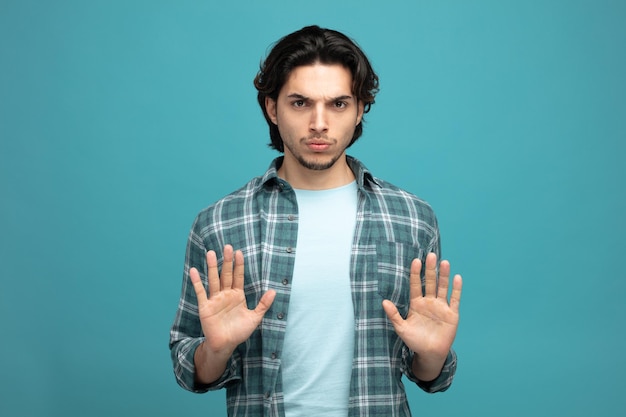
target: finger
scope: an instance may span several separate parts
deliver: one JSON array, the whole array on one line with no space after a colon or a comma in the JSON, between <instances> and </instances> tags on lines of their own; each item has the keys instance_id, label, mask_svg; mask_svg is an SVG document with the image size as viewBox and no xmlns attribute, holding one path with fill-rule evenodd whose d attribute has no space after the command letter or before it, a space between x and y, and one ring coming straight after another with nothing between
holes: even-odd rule
<instances>
[{"instance_id":1,"label":"finger","mask_svg":"<svg viewBox=\"0 0 626 417\"><path fill-rule=\"evenodd\" d=\"M222 290L226 289L230 289L232 287L233 267L233 249L231 245L225 245L223 251L223 261L221 270L220 281Z\"/></svg>"},{"instance_id":2,"label":"finger","mask_svg":"<svg viewBox=\"0 0 626 417\"><path fill-rule=\"evenodd\" d=\"M419 297L423 297L422 285L421 278L421 272L422 264L420 259L414 259L411 264L410 277L410 300Z\"/></svg>"},{"instance_id":3,"label":"finger","mask_svg":"<svg viewBox=\"0 0 626 417\"><path fill-rule=\"evenodd\" d=\"M450 306L452 310L458 313L459 309L462 289L462 279L461 275L456 274L453 280L452 292L450 300Z\"/></svg>"},{"instance_id":4,"label":"finger","mask_svg":"<svg viewBox=\"0 0 626 417\"><path fill-rule=\"evenodd\" d=\"M220 287L218 268L217 259L215 251L209 250L206 255L207 265L207 275L209 294L209 298L220 291Z\"/></svg>"},{"instance_id":5,"label":"finger","mask_svg":"<svg viewBox=\"0 0 626 417\"><path fill-rule=\"evenodd\" d=\"M425 297L436 297L437 279L437 255L432 252L427 255L426 259L425 272Z\"/></svg>"},{"instance_id":6,"label":"finger","mask_svg":"<svg viewBox=\"0 0 626 417\"><path fill-rule=\"evenodd\" d=\"M269 290L265 293L264 293L255 309L255 313L262 317L270 308L275 298L276 294L275 290Z\"/></svg>"},{"instance_id":7,"label":"finger","mask_svg":"<svg viewBox=\"0 0 626 417\"><path fill-rule=\"evenodd\" d=\"M194 267L192 267L189 272L189 275L197 297L198 305L199 306L207 302L207 295L198 270Z\"/></svg>"},{"instance_id":8,"label":"finger","mask_svg":"<svg viewBox=\"0 0 626 417\"><path fill-rule=\"evenodd\" d=\"M437 285L437 297L442 299L447 302L449 281L450 271L450 265L448 261L442 260L439 266L439 275Z\"/></svg>"},{"instance_id":9,"label":"finger","mask_svg":"<svg viewBox=\"0 0 626 417\"><path fill-rule=\"evenodd\" d=\"M395 328L397 328L403 324L404 320L400 314L396 306L389 300L383 300L382 306L387 316Z\"/></svg>"},{"instance_id":10,"label":"finger","mask_svg":"<svg viewBox=\"0 0 626 417\"><path fill-rule=\"evenodd\" d=\"M234 258L233 282L232 287L235 289L239 289L243 290L244 286L244 260L243 253L239 250L234 253Z\"/></svg>"}]
</instances>

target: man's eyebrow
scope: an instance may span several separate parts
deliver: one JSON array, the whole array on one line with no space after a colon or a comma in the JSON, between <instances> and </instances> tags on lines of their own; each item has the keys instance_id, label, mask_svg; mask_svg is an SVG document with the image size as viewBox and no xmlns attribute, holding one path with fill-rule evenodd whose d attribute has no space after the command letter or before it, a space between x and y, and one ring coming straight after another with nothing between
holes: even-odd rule
<instances>
[{"instance_id":1,"label":"man's eyebrow","mask_svg":"<svg viewBox=\"0 0 626 417\"><path fill-rule=\"evenodd\" d=\"M351 95L341 95L339 96L330 98L328 101L331 102L354 99ZM289 98L303 100L309 100L310 98L301 94L297 93L293 93L286 96Z\"/></svg>"},{"instance_id":2,"label":"man's eyebrow","mask_svg":"<svg viewBox=\"0 0 626 417\"><path fill-rule=\"evenodd\" d=\"M286 97L291 98L303 100L308 100L309 98L303 95L297 93L293 93L289 95Z\"/></svg>"},{"instance_id":3,"label":"man's eyebrow","mask_svg":"<svg viewBox=\"0 0 626 417\"><path fill-rule=\"evenodd\" d=\"M354 98L350 95L343 95L331 99L330 101L336 101L349 100Z\"/></svg>"}]
</instances>

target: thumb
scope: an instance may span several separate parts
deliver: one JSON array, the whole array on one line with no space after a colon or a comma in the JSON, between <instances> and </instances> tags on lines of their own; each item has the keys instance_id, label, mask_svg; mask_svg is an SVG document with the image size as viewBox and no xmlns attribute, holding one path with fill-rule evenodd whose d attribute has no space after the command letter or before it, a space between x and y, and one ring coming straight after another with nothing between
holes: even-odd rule
<instances>
[{"instance_id":1,"label":"thumb","mask_svg":"<svg viewBox=\"0 0 626 417\"><path fill-rule=\"evenodd\" d=\"M389 319L395 327L400 326L404 320L400 314L396 306L389 300L384 300L382 304L383 308Z\"/></svg>"},{"instance_id":2,"label":"thumb","mask_svg":"<svg viewBox=\"0 0 626 417\"><path fill-rule=\"evenodd\" d=\"M265 293L264 293L254 311L261 319L264 314L268 311L272 304L275 298L276 294L275 290L269 290Z\"/></svg>"}]
</instances>

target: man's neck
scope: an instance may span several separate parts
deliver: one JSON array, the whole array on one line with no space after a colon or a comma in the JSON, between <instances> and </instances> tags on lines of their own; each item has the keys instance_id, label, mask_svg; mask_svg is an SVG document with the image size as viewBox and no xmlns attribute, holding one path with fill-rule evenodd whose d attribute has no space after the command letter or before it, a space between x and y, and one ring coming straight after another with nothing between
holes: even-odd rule
<instances>
[{"instance_id":1,"label":"man's neck","mask_svg":"<svg viewBox=\"0 0 626 417\"><path fill-rule=\"evenodd\" d=\"M331 168L321 170L307 169L295 161L284 160L277 173L279 177L288 182L293 188L305 190L322 190L336 188L346 185L355 180L354 174L347 163L347 160L344 154Z\"/></svg>"}]
</instances>

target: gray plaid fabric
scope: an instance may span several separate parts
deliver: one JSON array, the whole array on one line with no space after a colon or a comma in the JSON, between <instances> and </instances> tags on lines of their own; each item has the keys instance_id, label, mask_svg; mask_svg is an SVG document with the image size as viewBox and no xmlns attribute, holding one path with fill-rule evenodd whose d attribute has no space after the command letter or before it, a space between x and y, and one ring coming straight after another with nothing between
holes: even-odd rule
<instances>
[{"instance_id":1,"label":"gray plaid fabric","mask_svg":"<svg viewBox=\"0 0 626 417\"><path fill-rule=\"evenodd\" d=\"M194 222L188 240L180 301L170 335L170 349L177 382L186 389L196 393L226 387L228 416L267 417L284 416L281 370L282 345L287 321L291 280L297 248L298 210L295 193L288 183L276 176L283 158L276 158L264 176L253 179L242 188L200 212ZM411 416L401 378L402 374L428 392L444 391L451 385L456 368L456 354L451 350L439 378L428 383L419 382L411 371L412 353L397 335L382 308L382 299L388 299L396 304L403 315L407 312L409 300L409 273L411 261L415 258L425 259L427 253L434 252L440 257L440 241L436 218L429 205L415 196L373 176L358 160L348 156L348 162L355 175L359 191L357 221L351 259L351 284L355 314L355 344L349 403L349 416ZM274 289L277 294L274 302L258 329L234 352L222 377L211 386L200 386L194 382L193 355L203 336L197 313L196 295L188 275L191 266L198 269L206 286L206 251L216 250L220 266L225 243L243 251L245 262L245 291L249 307L254 309L265 290Z\"/></svg>"}]
</instances>

